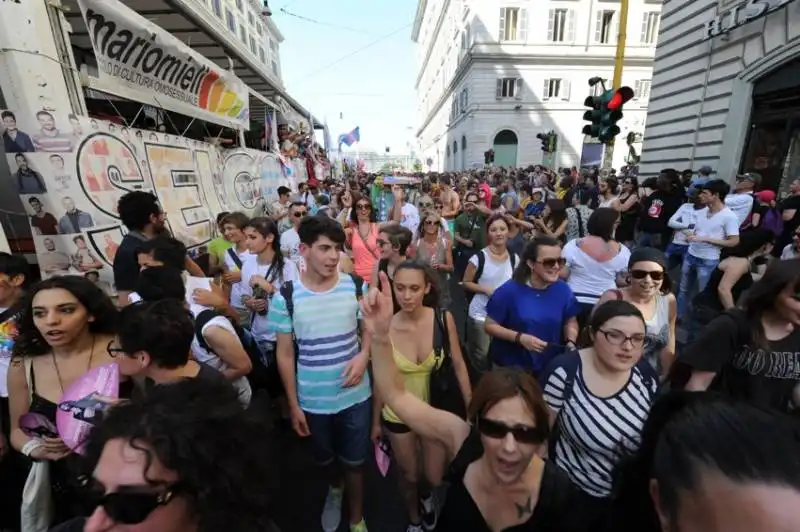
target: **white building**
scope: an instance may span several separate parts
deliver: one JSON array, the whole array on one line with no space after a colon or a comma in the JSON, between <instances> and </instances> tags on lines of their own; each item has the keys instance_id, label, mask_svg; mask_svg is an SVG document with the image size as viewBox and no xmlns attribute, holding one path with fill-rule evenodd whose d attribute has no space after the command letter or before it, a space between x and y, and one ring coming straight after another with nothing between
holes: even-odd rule
<instances>
[{"instance_id":1,"label":"white building","mask_svg":"<svg viewBox=\"0 0 800 532\"><path fill-rule=\"evenodd\" d=\"M792 0L675 0L665 4L662 16L640 172L646 175L655 175L663 168L694 169L709 165L722 178L732 181L737 172L755 171L762 175L764 187L785 192L792 180L800 174L800 3Z\"/></svg>"},{"instance_id":2,"label":"white building","mask_svg":"<svg viewBox=\"0 0 800 532\"><path fill-rule=\"evenodd\" d=\"M620 2L599 0L552 0L544 3L527 0L419 0L412 36L418 47L419 70L415 84L418 96L420 124L417 134L422 158L433 170L448 171L483 166L484 152L493 147L496 153L495 164L524 166L544 162L541 144L536 135L552 129L559 135L557 153L549 165L570 166L580 164L584 142L583 129L584 100L590 93L588 79L596 75L612 80ZM643 134L661 6L660 0L630 0L622 84L635 88L636 98L626 105L620 140L630 131ZM618 142L613 163L616 168L623 165L628 152L624 142ZM586 150L587 162L601 149Z\"/></svg>"}]
</instances>

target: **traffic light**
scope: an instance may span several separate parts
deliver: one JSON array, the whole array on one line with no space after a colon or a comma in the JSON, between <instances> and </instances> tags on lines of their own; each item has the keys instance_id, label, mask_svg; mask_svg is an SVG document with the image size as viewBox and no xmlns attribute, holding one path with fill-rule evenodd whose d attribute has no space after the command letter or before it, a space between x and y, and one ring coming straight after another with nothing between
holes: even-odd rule
<instances>
[{"instance_id":1,"label":"traffic light","mask_svg":"<svg viewBox=\"0 0 800 532\"><path fill-rule=\"evenodd\" d=\"M634 93L630 87L624 86L618 89L614 89L603 92L600 96L591 96L586 98L584 106L591 107L592 111L586 111L583 118L592 124L584 126L582 131L586 135L596 138L604 143L610 143L620 132L617 122L623 117L623 105L633 97Z\"/></svg>"},{"instance_id":2,"label":"traffic light","mask_svg":"<svg viewBox=\"0 0 800 532\"><path fill-rule=\"evenodd\" d=\"M540 133L536 135L536 139L540 139L541 143L541 150L544 152L550 152L550 135L547 133Z\"/></svg>"},{"instance_id":3,"label":"traffic light","mask_svg":"<svg viewBox=\"0 0 800 532\"><path fill-rule=\"evenodd\" d=\"M491 149L484 152L485 164L488 165L494 162L494 158L495 154L493 149Z\"/></svg>"},{"instance_id":4,"label":"traffic light","mask_svg":"<svg viewBox=\"0 0 800 532\"><path fill-rule=\"evenodd\" d=\"M548 152L550 153L554 153L557 151L557 147L558 137L553 131L549 135L549 148Z\"/></svg>"}]
</instances>

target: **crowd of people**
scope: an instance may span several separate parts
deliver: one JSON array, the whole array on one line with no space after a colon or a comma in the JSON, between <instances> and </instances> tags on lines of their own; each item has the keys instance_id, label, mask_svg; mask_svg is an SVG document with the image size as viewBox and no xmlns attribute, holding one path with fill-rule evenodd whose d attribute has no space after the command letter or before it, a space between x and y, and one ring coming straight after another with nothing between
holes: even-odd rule
<instances>
[{"instance_id":1,"label":"crowd of people","mask_svg":"<svg viewBox=\"0 0 800 532\"><path fill-rule=\"evenodd\" d=\"M640 183L633 173L531 167L416 176L407 184L385 185L380 177L363 175L341 182L304 182L297 192L281 186L277 200L255 219L236 212L218 214L219 236L208 244L210 260L200 266L167 231L164 215L154 195L139 190L121 197L117 210L128 231L114 258L116 301L84 276L58 276L34 283L24 258L0 253L0 326L13 331L0 350L0 405L3 413L0 443L0 530L183 532L273 531L276 476L270 443L280 429L308 439L329 487L318 521L325 532L366 532L364 468L380 452L390 455L407 516L406 531L695 531L796 530L800 517L787 509L800 499L800 428L793 414L800 401L800 178L780 204L755 173L736 176L733 187L704 167L696 174L667 170ZM19 421L34 415L55 425L61 396L88 370L113 362L120 371L119 391L77 452L56 433L37 433Z\"/></svg>"}]
</instances>

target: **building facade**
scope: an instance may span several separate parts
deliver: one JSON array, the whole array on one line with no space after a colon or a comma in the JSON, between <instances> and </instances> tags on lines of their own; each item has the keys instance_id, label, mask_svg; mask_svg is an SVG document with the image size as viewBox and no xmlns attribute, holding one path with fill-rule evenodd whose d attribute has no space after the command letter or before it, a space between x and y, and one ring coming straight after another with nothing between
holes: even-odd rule
<instances>
[{"instance_id":1,"label":"building facade","mask_svg":"<svg viewBox=\"0 0 800 532\"><path fill-rule=\"evenodd\" d=\"M732 182L737 172L752 171L762 175L762 186L785 193L792 178L800 175L800 46L800 3L792 0L672 0L664 5L656 55L649 111L640 170L644 175L655 175L663 168L694 169L709 165L720 177Z\"/></svg>"},{"instance_id":2,"label":"building facade","mask_svg":"<svg viewBox=\"0 0 800 532\"><path fill-rule=\"evenodd\" d=\"M607 80L607 88L611 88L619 23L620 2L597 0L552 0L546 3L529 0L506 0L499 2L484 0L419 0L411 38L418 44L418 73L416 82L419 116L417 137L422 158L430 170L450 171L482 167L486 150L495 149L495 164L523 166L545 162L558 167L582 164L598 163L601 145L592 145L582 134L585 98L599 88L589 88L588 79L597 75ZM622 84L633 88L636 96L626 106L619 139L633 131L639 141L644 132L655 46L660 22L661 1L630 0ZM558 147L553 157L545 157L536 134L552 130L558 135ZM619 142L612 161L615 168L625 164L629 151L624 142Z\"/></svg>"}]
</instances>

